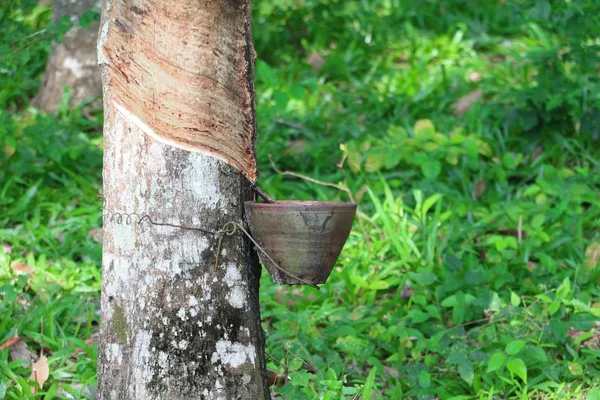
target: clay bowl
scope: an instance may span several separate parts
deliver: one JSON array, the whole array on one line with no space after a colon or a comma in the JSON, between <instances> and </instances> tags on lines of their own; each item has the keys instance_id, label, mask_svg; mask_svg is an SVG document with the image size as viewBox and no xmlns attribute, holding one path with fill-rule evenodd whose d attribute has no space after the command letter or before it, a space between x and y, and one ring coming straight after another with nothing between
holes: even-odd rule
<instances>
[{"instance_id":1,"label":"clay bowl","mask_svg":"<svg viewBox=\"0 0 600 400\"><path fill-rule=\"evenodd\" d=\"M303 284L321 284L326 282L338 258L350 232L356 211L357 205L353 203L306 201L279 201L275 203L259 203L251 201L245 202L246 216L252 236L266 252L286 273L277 268L261 250L256 250L275 283L292 285Z\"/></svg>"}]
</instances>

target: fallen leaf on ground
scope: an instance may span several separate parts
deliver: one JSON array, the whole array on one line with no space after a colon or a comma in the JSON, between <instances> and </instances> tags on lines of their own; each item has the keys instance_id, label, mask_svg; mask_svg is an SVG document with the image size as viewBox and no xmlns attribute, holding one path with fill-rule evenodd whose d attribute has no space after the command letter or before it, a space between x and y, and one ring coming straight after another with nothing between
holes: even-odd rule
<instances>
[{"instance_id":1,"label":"fallen leaf on ground","mask_svg":"<svg viewBox=\"0 0 600 400\"><path fill-rule=\"evenodd\" d=\"M285 384L289 379L288 375L283 373L278 373L278 372L267 369L267 381L269 386L274 386L281 387L285 385Z\"/></svg>"},{"instance_id":2,"label":"fallen leaf on ground","mask_svg":"<svg viewBox=\"0 0 600 400\"><path fill-rule=\"evenodd\" d=\"M97 229L93 229L88 232L88 236L92 238L92 240L96 242L97 243L102 243L103 237L103 232L102 228L95 228Z\"/></svg>"},{"instance_id":3,"label":"fallen leaf on ground","mask_svg":"<svg viewBox=\"0 0 600 400\"><path fill-rule=\"evenodd\" d=\"M303 366L304 369L308 372L315 374L318 372L318 369L314 366L313 365L308 363L304 363Z\"/></svg>"},{"instance_id":4,"label":"fallen leaf on ground","mask_svg":"<svg viewBox=\"0 0 600 400\"><path fill-rule=\"evenodd\" d=\"M21 338L17 336L14 336L5 341L4 343L0 345L0 350L3 350L12 346L21 340Z\"/></svg>"},{"instance_id":5,"label":"fallen leaf on ground","mask_svg":"<svg viewBox=\"0 0 600 400\"><path fill-rule=\"evenodd\" d=\"M320 70L325 63L325 60L317 51L313 52L307 57L306 62L310 65L312 66L313 71L317 71Z\"/></svg>"},{"instance_id":6,"label":"fallen leaf on ground","mask_svg":"<svg viewBox=\"0 0 600 400\"><path fill-rule=\"evenodd\" d=\"M402 290L400 296L403 300L407 300L416 294L415 293L414 291L410 286L406 285L405 285Z\"/></svg>"},{"instance_id":7,"label":"fallen leaf on ground","mask_svg":"<svg viewBox=\"0 0 600 400\"><path fill-rule=\"evenodd\" d=\"M475 201L479 199L484 193L486 188L486 184L485 180L481 178L477 180L474 191L472 193L472 199Z\"/></svg>"},{"instance_id":8,"label":"fallen leaf on ground","mask_svg":"<svg viewBox=\"0 0 600 400\"><path fill-rule=\"evenodd\" d=\"M24 274L31 275L35 273L34 269L29 266L28 265L23 263L18 262L13 264L12 263L12 268L15 273L20 274Z\"/></svg>"},{"instance_id":9,"label":"fallen leaf on ground","mask_svg":"<svg viewBox=\"0 0 600 400\"><path fill-rule=\"evenodd\" d=\"M594 242L587 247L585 253L585 266L587 270L593 269L597 267L600 260L600 243Z\"/></svg>"},{"instance_id":10,"label":"fallen leaf on ground","mask_svg":"<svg viewBox=\"0 0 600 400\"><path fill-rule=\"evenodd\" d=\"M84 349L80 347L76 347L72 353L71 352L70 358L76 358L76 356L84 351ZM85 341L85 344L89 346L97 342L97 338L90 338Z\"/></svg>"},{"instance_id":11,"label":"fallen leaf on ground","mask_svg":"<svg viewBox=\"0 0 600 400\"><path fill-rule=\"evenodd\" d=\"M478 72L475 71L469 74L469 79L470 81L475 83L480 81L481 79L481 74Z\"/></svg>"},{"instance_id":12,"label":"fallen leaf on ground","mask_svg":"<svg viewBox=\"0 0 600 400\"><path fill-rule=\"evenodd\" d=\"M3 151L3 152L6 157L10 157L16 152L16 148L7 144L7 145L4 146Z\"/></svg>"},{"instance_id":13,"label":"fallen leaf on ground","mask_svg":"<svg viewBox=\"0 0 600 400\"><path fill-rule=\"evenodd\" d=\"M38 383L40 389L43 388L44 383L48 380L49 376L49 367L47 358L45 356L41 355L39 359L32 367L32 372L30 378L30 380L34 381ZM31 391L35 393L37 389L35 387L31 387Z\"/></svg>"},{"instance_id":14,"label":"fallen leaf on ground","mask_svg":"<svg viewBox=\"0 0 600 400\"><path fill-rule=\"evenodd\" d=\"M577 331L571 327L567 333L566 335L569 337L573 338L577 338L582 335L588 332L583 331Z\"/></svg>"},{"instance_id":15,"label":"fallen leaf on ground","mask_svg":"<svg viewBox=\"0 0 600 400\"><path fill-rule=\"evenodd\" d=\"M600 348L600 334L597 335L583 342L582 345L586 347L591 348L597 349Z\"/></svg>"},{"instance_id":16,"label":"fallen leaf on ground","mask_svg":"<svg viewBox=\"0 0 600 400\"><path fill-rule=\"evenodd\" d=\"M276 291L274 295L274 299L279 303L286 305L288 307L292 307L296 305L301 299L306 298L311 301L316 299L315 295L310 294L306 295L302 290L296 289L290 290L286 288L281 288Z\"/></svg>"},{"instance_id":17,"label":"fallen leaf on ground","mask_svg":"<svg viewBox=\"0 0 600 400\"><path fill-rule=\"evenodd\" d=\"M388 376L393 378L397 378L399 377L399 373L397 369L387 366L383 366L383 372Z\"/></svg>"},{"instance_id":18,"label":"fallen leaf on ground","mask_svg":"<svg viewBox=\"0 0 600 400\"><path fill-rule=\"evenodd\" d=\"M454 111L455 115L460 117L466 113L470 109L472 105L480 99L483 93L482 89L477 89L459 98L456 102L451 105L451 107Z\"/></svg>"},{"instance_id":19,"label":"fallen leaf on ground","mask_svg":"<svg viewBox=\"0 0 600 400\"><path fill-rule=\"evenodd\" d=\"M26 342L22 340L19 340L10 347L10 357L12 361L17 361L22 360L26 362L22 365L26 368L29 368L32 364L35 359L35 354L31 351L30 351Z\"/></svg>"},{"instance_id":20,"label":"fallen leaf on ground","mask_svg":"<svg viewBox=\"0 0 600 400\"><path fill-rule=\"evenodd\" d=\"M305 140L299 139L301 140L297 140L291 141L284 151L284 154L291 154L295 155L303 153L306 149L307 147L307 143Z\"/></svg>"},{"instance_id":21,"label":"fallen leaf on ground","mask_svg":"<svg viewBox=\"0 0 600 400\"><path fill-rule=\"evenodd\" d=\"M64 243L65 239L64 234L63 232L57 232L55 235L56 238L61 244Z\"/></svg>"}]
</instances>

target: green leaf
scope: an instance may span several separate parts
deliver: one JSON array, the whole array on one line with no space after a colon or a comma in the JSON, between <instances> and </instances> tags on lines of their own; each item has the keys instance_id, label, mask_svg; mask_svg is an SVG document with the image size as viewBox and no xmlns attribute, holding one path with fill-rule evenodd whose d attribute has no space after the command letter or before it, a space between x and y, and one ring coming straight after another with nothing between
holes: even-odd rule
<instances>
[{"instance_id":1,"label":"green leaf","mask_svg":"<svg viewBox=\"0 0 600 400\"><path fill-rule=\"evenodd\" d=\"M356 275L351 275L350 278L351 283L361 288L370 288L369 283L367 280L360 276Z\"/></svg>"},{"instance_id":2,"label":"green leaf","mask_svg":"<svg viewBox=\"0 0 600 400\"><path fill-rule=\"evenodd\" d=\"M422 207L422 213L425 214L431 209L431 207L441 200L442 196L441 194L437 193L436 193L425 200Z\"/></svg>"},{"instance_id":3,"label":"green leaf","mask_svg":"<svg viewBox=\"0 0 600 400\"><path fill-rule=\"evenodd\" d=\"M418 381L419 386L423 388L428 388L431 384L431 376L429 372L425 370L421 370L419 374Z\"/></svg>"},{"instance_id":4,"label":"green leaf","mask_svg":"<svg viewBox=\"0 0 600 400\"><path fill-rule=\"evenodd\" d=\"M327 391L324 396L321 400L333 400L333 397L334 393L330 391Z\"/></svg>"},{"instance_id":5,"label":"green leaf","mask_svg":"<svg viewBox=\"0 0 600 400\"><path fill-rule=\"evenodd\" d=\"M560 308L561 304L561 302L554 300L550 305L548 309L550 315L552 315L557 312Z\"/></svg>"},{"instance_id":6,"label":"green leaf","mask_svg":"<svg viewBox=\"0 0 600 400\"><path fill-rule=\"evenodd\" d=\"M440 304L444 307L454 307L459 305L459 303L456 295L451 295L443 300Z\"/></svg>"},{"instance_id":7,"label":"green leaf","mask_svg":"<svg viewBox=\"0 0 600 400\"><path fill-rule=\"evenodd\" d=\"M426 311L428 312L430 316L439 320L443 319L442 318L440 312L436 306L430 304L425 307Z\"/></svg>"},{"instance_id":8,"label":"green leaf","mask_svg":"<svg viewBox=\"0 0 600 400\"><path fill-rule=\"evenodd\" d=\"M528 344L525 348L521 353L521 358L525 361L527 365L546 363L549 360L545 352L542 348Z\"/></svg>"},{"instance_id":9,"label":"green leaf","mask_svg":"<svg viewBox=\"0 0 600 400\"><path fill-rule=\"evenodd\" d=\"M505 349L507 354L511 356L516 354L520 352L523 348L525 346L526 342L522 340L514 340L507 344L506 349Z\"/></svg>"},{"instance_id":10,"label":"green leaf","mask_svg":"<svg viewBox=\"0 0 600 400\"><path fill-rule=\"evenodd\" d=\"M441 172L442 168L441 162L435 159L429 159L427 162L421 163L420 167L423 174L426 178L432 180L438 177Z\"/></svg>"},{"instance_id":11,"label":"green leaf","mask_svg":"<svg viewBox=\"0 0 600 400\"><path fill-rule=\"evenodd\" d=\"M555 339L561 342L564 342L566 338L567 333L569 329L569 325L567 323L560 321L556 321L554 320L550 322L550 329Z\"/></svg>"},{"instance_id":12,"label":"green leaf","mask_svg":"<svg viewBox=\"0 0 600 400\"><path fill-rule=\"evenodd\" d=\"M365 400L371 400L373 397L373 392L375 388L375 379L377 368L373 367L370 371L368 376L365 382L362 393L362 398Z\"/></svg>"},{"instance_id":13,"label":"green leaf","mask_svg":"<svg viewBox=\"0 0 600 400\"><path fill-rule=\"evenodd\" d=\"M587 312L595 315L599 317L600 317L600 311L596 308L592 308L587 305L580 300L576 299L574 299L569 302L569 305L573 306L577 311Z\"/></svg>"},{"instance_id":14,"label":"green leaf","mask_svg":"<svg viewBox=\"0 0 600 400\"><path fill-rule=\"evenodd\" d=\"M327 389L337 391L339 391L343 385L341 381L337 380L322 380L321 379L320 384L324 385Z\"/></svg>"},{"instance_id":15,"label":"green leaf","mask_svg":"<svg viewBox=\"0 0 600 400\"><path fill-rule=\"evenodd\" d=\"M513 374L518 376L519 377L523 380L523 382L527 383L527 368L524 362L519 358L515 358L510 360L506 363L506 365L507 369Z\"/></svg>"},{"instance_id":16,"label":"green leaf","mask_svg":"<svg viewBox=\"0 0 600 400\"><path fill-rule=\"evenodd\" d=\"M347 158L348 165L352 172L356 173L360 172L361 168L362 160L362 156L360 152L357 147L356 143L352 142L350 142L340 145L340 149L343 151Z\"/></svg>"},{"instance_id":17,"label":"green leaf","mask_svg":"<svg viewBox=\"0 0 600 400\"><path fill-rule=\"evenodd\" d=\"M569 371L575 376L579 376L583 375L584 371L584 369L582 365L578 363L570 363L568 367Z\"/></svg>"},{"instance_id":18,"label":"green leaf","mask_svg":"<svg viewBox=\"0 0 600 400\"><path fill-rule=\"evenodd\" d=\"M79 24L82 28L86 29L90 27L92 23L100 20L100 13L97 11L92 9L92 10L85 11L79 18Z\"/></svg>"},{"instance_id":19,"label":"green leaf","mask_svg":"<svg viewBox=\"0 0 600 400\"><path fill-rule=\"evenodd\" d=\"M492 356L488 362L487 370L485 371L488 373L495 371L501 368L506 360L506 356L501 352L497 352Z\"/></svg>"},{"instance_id":20,"label":"green leaf","mask_svg":"<svg viewBox=\"0 0 600 400\"><path fill-rule=\"evenodd\" d=\"M378 280L368 283L368 288L372 290L384 290L389 288L390 286L386 281Z\"/></svg>"},{"instance_id":21,"label":"green leaf","mask_svg":"<svg viewBox=\"0 0 600 400\"><path fill-rule=\"evenodd\" d=\"M303 98L304 94L305 96L306 91L304 87L299 85L295 85L290 88L290 94L292 98L299 99Z\"/></svg>"},{"instance_id":22,"label":"green leaf","mask_svg":"<svg viewBox=\"0 0 600 400\"><path fill-rule=\"evenodd\" d=\"M518 307L520 304L521 300L519 296L513 292L511 292L511 305L514 307Z\"/></svg>"},{"instance_id":23,"label":"green leaf","mask_svg":"<svg viewBox=\"0 0 600 400\"><path fill-rule=\"evenodd\" d=\"M533 217L531 222L531 226L535 228L540 228L543 224L546 218L544 214L538 214Z\"/></svg>"},{"instance_id":24,"label":"green leaf","mask_svg":"<svg viewBox=\"0 0 600 400\"><path fill-rule=\"evenodd\" d=\"M435 127L432 121L428 119L423 119L416 122L413 130L415 138L425 140L430 138L434 135L435 131Z\"/></svg>"},{"instance_id":25,"label":"green leaf","mask_svg":"<svg viewBox=\"0 0 600 400\"><path fill-rule=\"evenodd\" d=\"M520 163L522 156L508 152L506 152L502 157L502 162L503 166L507 169L512 170L516 169Z\"/></svg>"},{"instance_id":26,"label":"green leaf","mask_svg":"<svg viewBox=\"0 0 600 400\"><path fill-rule=\"evenodd\" d=\"M353 386L343 386L342 389L342 394L348 396L352 396L357 394L359 389L357 387Z\"/></svg>"},{"instance_id":27,"label":"green leaf","mask_svg":"<svg viewBox=\"0 0 600 400\"><path fill-rule=\"evenodd\" d=\"M588 393L586 397L586 400L600 400L600 388L592 388Z\"/></svg>"},{"instance_id":28,"label":"green leaf","mask_svg":"<svg viewBox=\"0 0 600 400\"><path fill-rule=\"evenodd\" d=\"M309 383L314 376L315 375L311 374L304 370L300 370L289 374L291 375L290 376L290 384L294 386L307 387L309 386Z\"/></svg>"},{"instance_id":29,"label":"green leaf","mask_svg":"<svg viewBox=\"0 0 600 400\"><path fill-rule=\"evenodd\" d=\"M452 310L452 319L455 324L458 325L462 324L465 321L466 317L466 307L460 306L458 307L454 307Z\"/></svg>"},{"instance_id":30,"label":"green leaf","mask_svg":"<svg viewBox=\"0 0 600 400\"><path fill-rule=\"evenodd\" d=\"M556 294L557 298L561 299L562 300L566 300L569 294L571 288L570 283L570 281L568 277L566 277L558 288L557 287Z\"/></svg>"},{"instance_id":31,"label":"green leaf","mask_svg":"<svg viewBox=\"0 0 600 400\"><path fill-rule=\"evenodd\" d=\"M418 324L426 321L431 317L429 313L426 313L418 309L412 309L407 315L407 317L411 319L411 320L414 324Z\"/></svg>"},{"instance_id":32,"label":"green leaf","mask_svg":"<svg viewBox=\"0 0 600 400\"><path fill-rule=\"evenodd\" d=\"M499 311L503 308L503 304L499 296L496 292L493 292L489 300L488 307L487 305L488 310L495 311Z\"/></svg>"},{"instance_id":33,"label":"green leaf","mask_svg":"<svg viewBox=\"0 0 600 400\"><path fill-rule=\"evenodd\" d=\"M276 72L270 65L263 61L259 59L256 63L256 72L257 80L261 80L265 82L268 86L272 87L278 85L278 78Z\"/></svg>"},{"instance_id":34,"label":"green leaf","mask_svg":"<svg viewBox=\"0 0 600 400\"><path fill-rule=\"evenodd\" d=\"M367 187L367 191L372 202L378 214L383 222L386 232L391 235L397 232L397 227L395 223L390 216L390 213L386 212L386 210L378 197L371 188ZM404 254L403 248L399 240L392 240L392 243L398 254Z\"/></svg>"},{"instance_id":35,"label":"green leaf","mask_svg":"<svg viewBox=\"0 0 600 400\"><path fill-rule=\"evenodd\" d=\"M574 339L574 343L578 345L588 340L589 339L594 338L598 335L593 331L591 331L582 334Z\"/></svg>"},{"instance_id":36,"label":"green leaf","mask_svg":"<svg viewBox=\"0 0 600 400\"><path fill-rule=\"evenodd\" d=\"M332 368L328 368L327 371L327 379L330 380L336 380L337 382L337 376L335 372Z\"/></svg>"},{"instance_id":37,"label":"green leaf","mask_svg":"<svg viewBox=\"0 0 600 400\"><path fill-rule=\"evenodd\" d=\"M5 139L5 143L4 147L2 151L6 157L9 157L15 154L17 148L17 144L15 138L11 136L6 136Z\"/></svg>"},{"instance_id":38,"label":"green leaf","mask_svg":"<svg viewBox=\"0 0 600 400\"><path fill-rule=\"evenodd\" d=\"M545 381L533 386L535 387L532 388L541 390L545 392L552 393L556 392L556 389L560 387L560 386L557 382L551 381Z\"/></svg>"},{"instance_id":39,"label":"green leaf","mask_svg":"<svg viewBox=\"0 0 600 400\"><path fill-rule=\"evenodd\" d=\"M435 274L431 272L422 272L420 273L410 273L410 277L416 282L420 284L420 285L427 286L431 285L436 282L437 278L436 274Z\"/></svg>"},{"instance_id":40,"label":"green leaf","mask_svg":"<svg viewBox=\"0 0 600 400\"><path fill-rule=\"evenodd\" d=\"M554 365L550 363L548 363L541 366L540 369L545 377L550 380L553 381L557 381L561 378L560 377L562 371L562 367L557 366L559 365Z\"/></svg>"},{"instance_id":41,"label":"green leaf","mask_svg":"<svg viewBox=\"0 0 600 400\"><path fill-rule=\"evenodd\" d=\"M466 357L461 357L458 362L458 372L462 379L470 385L474 384L473 383L474 377L474 370L472 362Z\"/></svg>"},{"instance_id":42,"label":"green leaf","mask_svg":"<svg viewBox=\"0 0 600 400\"><path fill-rule=\"evenodd\" d=\"M384 160L385 154L385 149L374 149L368 153L365 159L364 164L364 168L366 172L377 172L382 168Z\"/></svg>"},{"instance_id":43,"label":"green leaf","mask_svg":"<svg viewBox=\"0 0 600 400\"><path fill-rule=\"evenodd\" d=\"M389 169L396 167L400 162L401 161L403 156L401 152L395 149L389 149L385 153L383 157L383 166L384 168Z\"/></svg>"},{"instance_id":44,"label":"green leaf","mask_svg":"<svg viewBox=\"0 0 600 400\"><path fill-rule=\"evenodd\" d=\"M445 265L446 266L452 270L455 271L461 270L463 268L463 264L461 260L457 257L456 256L451 254L447 254L442 257L442 259Z\"/></svg>"},{"instance_id":45,"label":"green leaf","mask_svg":"<svg viewBox=\"0 0 600 400\"><path fill-rule=\"evenodd\" d=\"M571 317L570 321L571 325L575 330L580 331L587 331L592 329L595 325L598 320L598 318L591 314L586 312L582 312L575 314Z\"/></svg>"},{"instance_id":46,"label":"green leaf","mask_svg":"<svg viewBox=\"0 0 600 400\"><path fill-rule=\"evenodd\" d=\"M491 148L489 144L484 141L480 139L476 139L476 143L479 154L480 154L487 157L491 157L493 153Z\"/></svg>"}]
</instances>

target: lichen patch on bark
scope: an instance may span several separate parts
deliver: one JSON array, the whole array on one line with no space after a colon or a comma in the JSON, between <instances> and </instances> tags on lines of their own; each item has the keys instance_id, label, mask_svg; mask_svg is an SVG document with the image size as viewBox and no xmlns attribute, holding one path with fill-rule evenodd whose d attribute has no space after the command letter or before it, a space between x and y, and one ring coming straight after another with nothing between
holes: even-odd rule
<instances>
[{"instance_id":1,"label":"lichen patch on bark","mask_svg":"<svg viewBox=\"0 0 600 400\"><path fill-rule=\"evenodd\" d=\"M116 342L119 344L125 344L127 341L127 320L124 312L122 308L118 306L116 306L113 313L112 320L112 325L115 336Z\"/></svg>"},{"instance_id":2,"label":"lichen patch on bark","mask_svg":"<svg viewBox=\"0 0 600 400\"><path fill-rule=\"evenodd\" d=\"M227 340L219 340L216 344L216 350L213 354L211 360L212 363L220 362L235 368L239 367L249 361L254 365L256 358L256 351L253 345L248 345L246 346L240 343L233 343Z\"/></svg>"}]
</instances>

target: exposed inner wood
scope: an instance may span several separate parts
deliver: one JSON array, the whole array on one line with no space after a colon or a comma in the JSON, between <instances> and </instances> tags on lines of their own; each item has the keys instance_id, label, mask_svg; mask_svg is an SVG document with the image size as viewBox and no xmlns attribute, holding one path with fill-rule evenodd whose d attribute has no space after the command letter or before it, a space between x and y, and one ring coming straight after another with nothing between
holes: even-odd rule
<instances>
[{"instance_id":1,"label":"exposed inner wood","mask_svg":"<svg viewBox=\"0 0 600 400\"><path fill-rule=\"evenodd\" d=\"M237 168L252 182L256 182L257 170L254 143L256 128L254 113L253 54L251 27L246 2L210 0L206 1L188 0L167 3L159 0L151 0L138 7L127 7L125 2L113 2L111 15L119 17L110 18L107 37L101 49L110 77L109 83L115 107L125 114L135 116L140 129L162 142L190 151L206 153L223 160Z\"/></svg>"}]
</instances>

